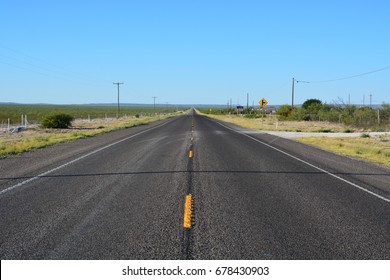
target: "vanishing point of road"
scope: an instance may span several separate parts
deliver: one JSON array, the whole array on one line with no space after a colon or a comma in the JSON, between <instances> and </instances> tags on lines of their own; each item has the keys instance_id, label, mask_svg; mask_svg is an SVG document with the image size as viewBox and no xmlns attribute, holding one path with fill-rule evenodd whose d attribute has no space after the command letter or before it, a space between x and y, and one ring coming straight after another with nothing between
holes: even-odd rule
<instances>
[{"instance_id":1,"label":"vanishing point of road","mask_svg":"<svg viewBox=\"0 0 390 280\"><path fill-rule=\"evenodd\" d=\"M252 133L198 114L193 109L189 114L143 126L121 130L98 136L57 145L0 160L0 259L6 259L390 259L390 172L388 168L341 156L265 133Z\"/></svg>"}]
</instances>

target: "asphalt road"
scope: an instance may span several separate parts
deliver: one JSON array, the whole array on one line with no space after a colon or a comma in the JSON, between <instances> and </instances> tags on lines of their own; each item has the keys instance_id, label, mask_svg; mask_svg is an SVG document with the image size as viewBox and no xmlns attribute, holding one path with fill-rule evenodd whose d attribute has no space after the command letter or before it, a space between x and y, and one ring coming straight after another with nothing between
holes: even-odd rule
<instances>
[{"instance_id":1,"label":"asphalt road","mask_svg":"<svg viewBox=\"0 0 390 280\"><path fill-rule=\"evenodd\" d=\"M0 160L0 259L390 259L390 169L340 156L292 141L267 134L249 134L227 124L222 124L194 113L141 127L133 128L55 146Z\"/></svg>"}]
</instances>

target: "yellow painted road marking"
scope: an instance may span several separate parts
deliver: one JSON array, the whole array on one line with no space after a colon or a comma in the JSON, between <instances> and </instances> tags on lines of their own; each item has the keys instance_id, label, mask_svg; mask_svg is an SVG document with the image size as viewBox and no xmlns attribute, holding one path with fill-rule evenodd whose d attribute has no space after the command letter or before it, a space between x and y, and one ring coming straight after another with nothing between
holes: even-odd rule
<instances>
[{"instance_id":1,"label":"yellow painted road marking","mask_svg":"<svg viewBox=\"0 0 390 280\"><path fill-rule=\"evenodd\" d=\"M193 156L193 151L191 149L189 153L189 158L192 158Z\"/></svg>"},{"instance_id":2,"label":"yellow painted road marking","mask_svg":"<svg viewBox=\"0 0 390 280\"><path fill-rule=\"evenodd\" d=\"M191 228L191 224L192 208L192 196L191 194L187 194L185 198L184 215L184 222L183 224L184 228Z\"/></svg>"}]
</instances>

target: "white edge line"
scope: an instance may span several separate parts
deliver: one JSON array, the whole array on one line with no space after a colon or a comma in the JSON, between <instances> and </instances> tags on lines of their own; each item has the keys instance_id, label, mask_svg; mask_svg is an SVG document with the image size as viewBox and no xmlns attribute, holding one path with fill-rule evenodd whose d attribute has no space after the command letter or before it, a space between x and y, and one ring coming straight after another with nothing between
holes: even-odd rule
<instances>
[{"instance_id":1,"label":"white edge line","mask_svg":"<svg viewBox=\"0 0 390 280\"><path fill-rule=\"evenodd\" d=\"M15 185L7 188L1 191L0 192L0 197L6 193L12 190L20 187L38 179L47 175L53 172L61 169L65 167L83 159L99 152L116 145L142 134L154 129L159 128L173 121L173 120L166 122L157 126L147 129L130 136L118 141L93 151L57 167L26 180Z\"/></svg>"},{"instance_id":2,"label":"white edge line","mask_svg":"<svg viewBox=\"0 0 390 280\"><path fill-rule=\"evenodd\" d=\"M290 154L273 146L266 143L251 136L244 133L231 128L219 122L214 120L215 122L224 127L239 134L243 135L249 138L270 148L275 150L296 160L301 162L322 172L333 177L342 181L352 186L372 195L388 203L390 203L390 199L389 199L371 191L364 188L354 183L347 180L321 168L314 165L301 159Z\"/></svg>"}]
</instances>

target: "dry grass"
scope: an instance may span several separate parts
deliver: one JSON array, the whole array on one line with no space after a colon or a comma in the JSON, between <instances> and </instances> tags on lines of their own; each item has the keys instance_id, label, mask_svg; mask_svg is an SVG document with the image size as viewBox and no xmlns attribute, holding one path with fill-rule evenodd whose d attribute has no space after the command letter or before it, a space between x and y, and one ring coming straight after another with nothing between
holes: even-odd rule
<instances>
[{"instance_id":1,"label":"dry grass","mask_svg":"<svg viewBox=\"0 0 390 280\"><path fill-rule=\"evenodd\" d=\"M365 138L361 137L357 138L341 138L319 137L312 137L298 138L297 140L301 142L319 147L328 150L332 151L339 154L360 158L373 162L383 164L390 166L390 133L382 136Z\"/></svg>"},{"instance_id":2,"label":"dry grass","mask_svg":"<svg viewBox=\"0 0 390 280\"><path fill-rule=\"evenodd\" d=\"M42 129L37 127L17 133L0 133L0 158L12 154L19 154L34 149L41 148L63 142L83 138L90 137L111 131L140 125L149 123L174 116L176 114L167 114L150 117L143 117L137 118L133 117L117 119L84 120L76 120L71 129L64 129L60 130L56 129Z\"/></svg>"},{"instance_id":3,"label":"dry grass","mask_svg":"<svg viewBox=\"0 0 390 280\"><path fill-rule=\"evenodd\" d=\"M278 121L276 116L268 116L263 119L252 119L248 118L238 115L207 115L208 116L220 120L232 123L246 128L258 130L286 131L299 132L344 132L349 129L352 130L347 126L340 124L327 122L311 121Z\"/></svg>"}]
</instances>

